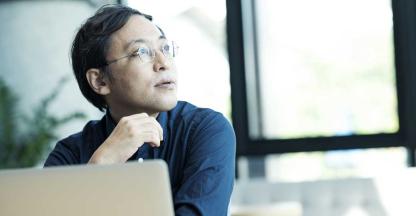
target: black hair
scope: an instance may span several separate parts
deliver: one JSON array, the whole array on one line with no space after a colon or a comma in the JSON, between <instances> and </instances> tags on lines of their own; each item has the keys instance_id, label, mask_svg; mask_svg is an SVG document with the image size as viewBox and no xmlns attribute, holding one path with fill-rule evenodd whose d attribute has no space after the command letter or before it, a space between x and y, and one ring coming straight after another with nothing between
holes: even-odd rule
<instances>
[{"instance_id":1,"label":"black hair","mask_svg":"<svg viewBox=\"0 0 416 216\"><path fill-rule=\"evenodd\" d=\"M132 15L140 15L152 21L152 16L140 12L127 6L116 4L111 5L105 5L98 9L96 13L83 24L78 31L73 42L71 50L71 55L73 71L81 91L85 98L101 111L104 111L107 107L104 97L94 92L91 88L86 77L87 70L94 68L100 69L105 73L107 62L105 58L109 48L111 36L112 34L124 26Z\"/></svg>"}]
</instances>

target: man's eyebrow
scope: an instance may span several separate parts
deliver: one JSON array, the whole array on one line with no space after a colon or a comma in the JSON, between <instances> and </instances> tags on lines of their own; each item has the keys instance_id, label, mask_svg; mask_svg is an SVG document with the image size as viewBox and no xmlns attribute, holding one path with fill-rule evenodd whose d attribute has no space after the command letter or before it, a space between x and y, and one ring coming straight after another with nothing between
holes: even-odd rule
<instances>
[{"instance_id":1,"label":"man's eyebrow","mask_svg":"<svg viewBox=\"0 0 416 216\"><path fill-rule=\"evenodd\" d=\"M143 39L137 39L135 40L134 40L126 44L126 47L125 45L124 50L126 50L132 45L138 43L144 43L149 42L149 40ZM167 38L163 35L159 36L158 40L166 39Z\"/></svg>"}]
</instances>

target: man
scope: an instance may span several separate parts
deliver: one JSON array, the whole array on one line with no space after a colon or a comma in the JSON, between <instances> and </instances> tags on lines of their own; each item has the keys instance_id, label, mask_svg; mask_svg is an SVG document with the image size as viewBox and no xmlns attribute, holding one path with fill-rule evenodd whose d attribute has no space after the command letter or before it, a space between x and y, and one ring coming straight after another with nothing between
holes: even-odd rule
<instances>
[{"instance_id":1,"label":"man","mask_svg":"<svg viewBox=\"0 0 416 216\"><path fill-rule=\"evenodd\" d=\"M178 101L176 96L177 84L177 75L174 59L177 53L175 42L169 41L161 29L152 23L151 17L129 7L118 5L110 5L101 8L81 26L74 40L72 48L72 66L81 92L91 103L107 114L99 121L90 121L81 132L70 136L58 142L46 161L45 166L80 164L103 164L122 163L130 160L163 159L168 165L176 215L206 215L213 216L226 215L234 180L235 158L235 135L228 121L219 113L209 109L198 108L186 102ZM204 50L195 50L196 54Z\"/></svg>"}]
</instances>

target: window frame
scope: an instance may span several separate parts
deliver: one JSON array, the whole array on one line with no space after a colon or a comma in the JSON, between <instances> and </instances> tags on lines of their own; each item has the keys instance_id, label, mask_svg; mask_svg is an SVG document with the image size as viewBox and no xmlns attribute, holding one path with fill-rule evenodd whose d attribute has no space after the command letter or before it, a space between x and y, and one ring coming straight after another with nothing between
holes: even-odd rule
<instances>
[{"instance_id":1,"label":"window frame","mask_svg":"<svg viewBox=\"0 0 416 216\"><path fill-rule=\"evenodd\" d=\"M406 147L408 151L408 166L415 166L416 126L416 3L412 0L392 0L394 49L396 75L396 83L398 107L399 132L388 134L384 133L378 134L322 137L287 139L254 139L250 137L248 109L248 104L257 103L252 101L247 101L247 94L255 94L259 97L259 90L248 85L246 78L250 77L254 83L258 83L258 67L256 62L257 55L256 46L251 47L254 54L254 74L246 75L246 70L244 50L244 38L243 19L243 3L251 3L252 14L254 10L254 0L226 0L227 16L226 25L230 70L232 113L232 119L237 139L237 156L257 156L278 153L322 151L352 149L359 149L389 147ZM250 37L255 42L256 38L255 31L255 15L252 23L255 35ZM259 120L249 120L260 127ZM260 98L256 98L258 105ZM255 110L262 110L257 107ZM258 92L253 93L253 89ZM260 118L261 113L257 113Z\"/></svg>"}]
</instances>

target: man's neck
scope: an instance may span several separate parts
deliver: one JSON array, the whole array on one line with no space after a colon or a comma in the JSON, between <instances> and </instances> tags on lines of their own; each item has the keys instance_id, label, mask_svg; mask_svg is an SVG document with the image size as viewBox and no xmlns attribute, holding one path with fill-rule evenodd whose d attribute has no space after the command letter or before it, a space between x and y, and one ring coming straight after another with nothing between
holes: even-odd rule
<instances>
[{"instance_id":1,"label":"man's neck","mask_svg":"<svg viewBox=\"0 0 416 216\"><path fill-rule=\"evenodd\" d=\"M110 108L109 111L111 116L116 123L118 123L119 122L121 118L132 115L142 113L146 113L150 116L157 118L159 112L155 112L141 111L138 110L134 111L119 111L116 109L114 109Z\"/></svg>"}]
</instances>

